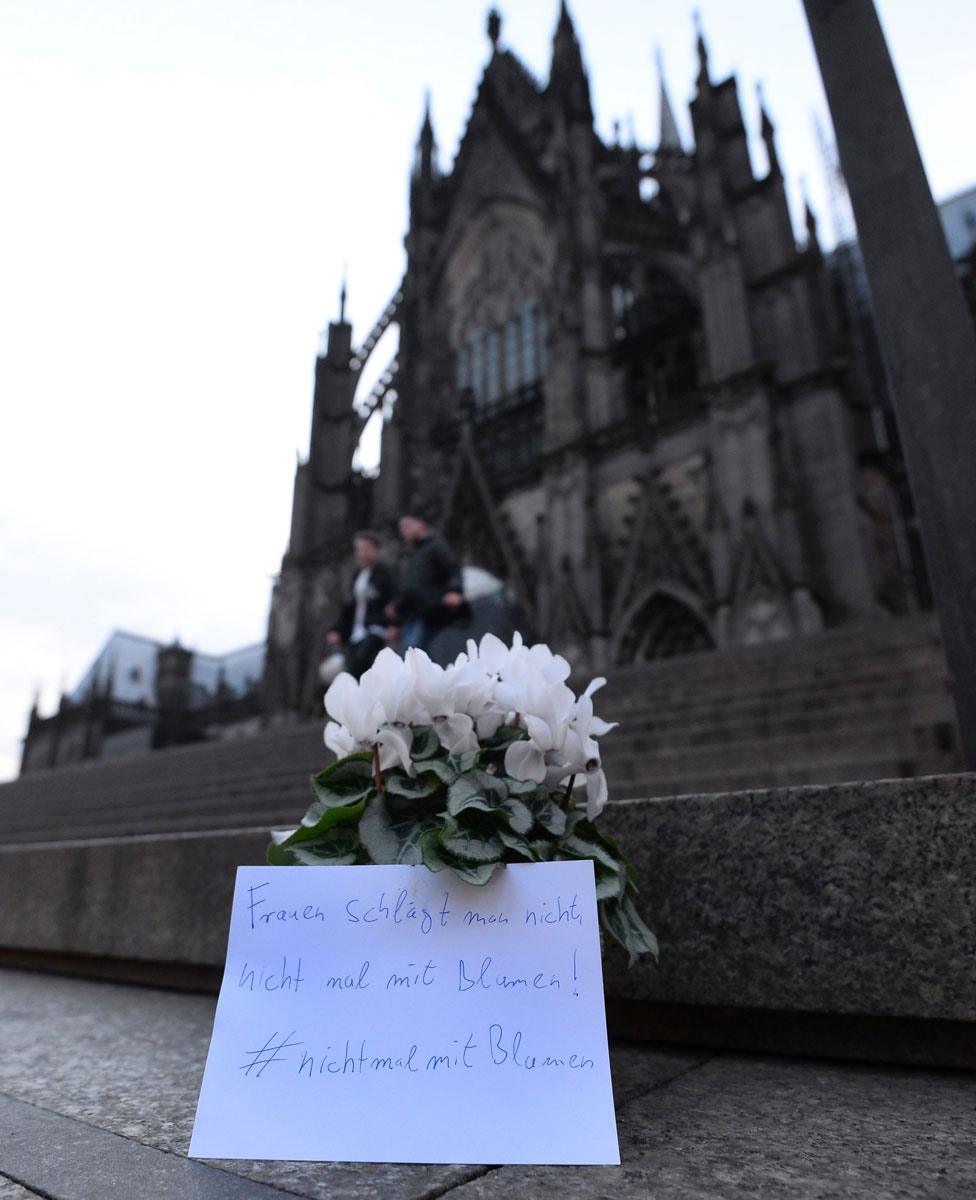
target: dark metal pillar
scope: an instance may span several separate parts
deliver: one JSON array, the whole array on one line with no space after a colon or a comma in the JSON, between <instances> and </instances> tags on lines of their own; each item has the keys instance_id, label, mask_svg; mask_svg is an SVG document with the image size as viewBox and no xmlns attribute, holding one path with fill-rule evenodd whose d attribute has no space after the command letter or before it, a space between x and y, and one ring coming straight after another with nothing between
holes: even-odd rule
<instances>
[{"instance_id":1,"label":"dark metal pillar","mask_svg":"<svg viewBox=\"0 0 976 1200\"><path fill-rule=\"evenodd\" d=\"M916 503L951 675L967 768L976 770L976 337L953 266L873 0L803 0L834 125L840 162L848 185L908 471Z\"/></svg>"}]
</instances>

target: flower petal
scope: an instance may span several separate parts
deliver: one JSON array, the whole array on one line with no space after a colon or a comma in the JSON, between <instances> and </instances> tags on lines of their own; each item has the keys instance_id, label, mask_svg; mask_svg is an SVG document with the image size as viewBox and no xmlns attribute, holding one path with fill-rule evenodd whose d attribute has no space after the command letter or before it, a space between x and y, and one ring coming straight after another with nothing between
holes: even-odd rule
<instances>
[{"instance_id":1,"label":"flower petal","mask_svg":"<svg viewBox=\"0 0 976 1200\"><path fill-rule=\"evenodd\" d=\"M434 718L433 727L443 747L449 755L459 755L469 751L478 749L478 738L474 731L474 724L472 718L465 714L454 714L449 716Z\"/></svg>"},{"instance_id":2,"label":"flower petal","mask_svg":"<svg viewBox=\"0 0 976 1200\"><path fill-rule=\"evenodd\" d=\"M588 776L586 781L587 801L586 815L588 820L594 820L604 808L608 797L608 791L605 774L601 768Z\"/></svg>"},{"instance_id":3,"label":"flower petal","mask_svg":"<svg viewBox=\"0 0 976 1200\"><path fill-rule=\"evenodd\" d=\"M504 762L506 775L518 780L532 780L538 783L544 782L547 772L543 751L531 741L521 740L512 743L507 749Z\"/></svg>"},{"instance_id":4,"label":"flower petal","mask_svg":"<svg viewBox=\"0 0 976 1200\"><path fill-rule=\"evenodd\" d=\"M410 754L412 739L407 737L404 731L388 725L379 730L377 736L377 743L380 748L380 767L382 771L400 765L408 775L414 775L414 766L411 760Z\"/></svg>"},{"instance_id":5,"label":"flower petal","mask_svg":"<svg viewBox=\"0 0 976 1200\"><path fill-rule=\"evenodd\" d=\"M336 722L331 721L325 726L324 737L325 745L336 754L336 758L342 758L356 751L356 741L346 728Z\"/></svg>"},{"instance_id":6,"label":"flower petal","mask_svg":"<svg viewBox=\"0 0 976 1200\"><path fill-rule=\"evenodd\" d=\"M335 720L344 724L349 724L349 718L358 705L360 697L360 690L359 685L353 676L347 672L340 672L332 682L325 694L324 702L327 713Z\"/></svg>"}]
</instances>

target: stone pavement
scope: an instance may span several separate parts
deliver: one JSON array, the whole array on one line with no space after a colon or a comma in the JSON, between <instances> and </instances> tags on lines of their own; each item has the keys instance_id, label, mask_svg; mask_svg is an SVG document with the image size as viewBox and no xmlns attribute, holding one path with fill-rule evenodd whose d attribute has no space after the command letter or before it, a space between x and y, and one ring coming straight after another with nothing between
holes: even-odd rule
<instances>
[{"instance_id":1,"label":"stone pavement","mask_svg":"<svg viewBox=\"0 0 976 1200\"><path fill-rule=\"evenodd\" d=\"M826 1200L839 1197L861 1200L968 1200L976 1194L976 1074L883 1067L616 1044L612 1051L622 1162L621 1168L440 1166L266 1162L199 1163L185 1160L212 1020L213 997L0 970L0 1200L257 1200L288 1196L361 1200L493 1200L501 1196L651 1198L658 1200Z\"/></svg>"}]
</instances>

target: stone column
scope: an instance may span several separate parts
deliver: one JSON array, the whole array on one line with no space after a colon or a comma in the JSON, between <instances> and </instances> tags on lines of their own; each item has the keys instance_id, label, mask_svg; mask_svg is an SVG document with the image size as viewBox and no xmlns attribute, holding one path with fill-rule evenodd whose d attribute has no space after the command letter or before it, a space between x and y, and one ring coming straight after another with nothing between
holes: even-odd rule
<instances>
[{"instance_id":1,"label":"stone column","mask_svg":"<svg viewBox=\"0 0 976 1200\"><path fill-rule=\"evenodd\" d=\"M835 129L839 158L848 185L905 456L918 512L951 674L967 767L976 770L976 338L953 267L873 0L803 0Z\"/></svg>"}]
</instances>

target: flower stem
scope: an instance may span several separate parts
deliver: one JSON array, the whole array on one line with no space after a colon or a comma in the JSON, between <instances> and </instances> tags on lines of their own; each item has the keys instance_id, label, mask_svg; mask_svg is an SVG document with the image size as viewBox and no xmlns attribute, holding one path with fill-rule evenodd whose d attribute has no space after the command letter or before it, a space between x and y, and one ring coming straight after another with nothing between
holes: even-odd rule
<instances>
[{"instance_id":1,"label":"flower stem","mask_svg":"<svg viewBox=\"0 0 976 1200\"><path fill-rule=\"evenodd\" d=\"M574 807L572 796L572 790L574 786L576 776L575 774L570 777L565 790L564 799L564 806L567 810Z\"/></svg>"},{"instance_id":2,"label":"flower stem","mask_svg":"<svg viewBox=\"0 0 976 1200\"><path fill-rule=\"evenodd\" d=\"M383 793L383 779L380 767L380 761L379 748L378 744L374 744L373 751L373 758L374 776L378 795Z\"/></svg>"}]
</instances>

